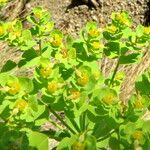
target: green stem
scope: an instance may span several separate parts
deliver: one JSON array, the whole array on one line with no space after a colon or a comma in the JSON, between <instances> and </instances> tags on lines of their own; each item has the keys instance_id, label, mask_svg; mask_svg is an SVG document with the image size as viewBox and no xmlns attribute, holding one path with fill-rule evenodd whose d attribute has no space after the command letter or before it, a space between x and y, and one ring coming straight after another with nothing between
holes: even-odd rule
<instances>
[{"instance_id":1,"label":"green stem","mask_svg":"<svg viewBox=\"0 0 150 150\"><path fill-rule=\"evenodd\" d=\"M112 130L112 131L108 133L108 134L101 138L96 141L98 142L102 141L106 139L114 133L116 132L116 130Z\"/></svg>"},{"instance_id":2,"label":"green stem","mask_svg":"<svg viewBox=\"0 0 150 150\"><path fill-rule=\"evenodd\" d=\"M74 119L72 119L68 118L76 130L76 131L80 133L81 131Z\"/></svg>"},{"instance_id":3,"label":"green stem","mask_svg":"<svg viewBox=\"0 0 150 150\"><path fill-rule=\"evenodd\" d=\"M53 124L55 126L61 130L64 130L64 128L57 123L51 119L48 121Z\"/></svg>"},{"instance_id":4,"label":"green stem","mask_svg":"<svg viewBox=\"0 0 150 150\"><path fill-rule=\"evenodd\" d=\"M80 126L82 131L85 131L85 127L86 129L85 124L86 118L85 120L86 116L86 111L84 112L83 113L80 118Z\"/></svg>"},{"instance_id":5,"label":"green stem","mask_svg":"<svg viewBox=\"0 0 150 150\"><path fill-rule=\"evenodd\" d=\"M118 146L119 150L121 149L120 146L120 138L119 129L119 127L116 131L118 139L118 144L119 142Z\"/></svg>"},{"instance_id":6,"label":"green stem","mask_svg":"<svg viewBox=\"0 0 150 150\"><path fill-rule=\"evenodd\" d=\"M39 43L39 53L40 57L42 53L42 47L41 42L42 44L41 40L41 38L38 43Z\"/></svg>"},{"instance_id":7,"label":"green stem","mask_svg":"<svg viewBox=\"0 0 150 150\"><path fill-rule=\"evenodd\" d=\"M65 123L62 119L51 107L51 106L46 104L46 103L41 100L39 101L44 104L48 109L60 122L68 129L69 129L71 133L76 134L76 133L69 125Z\"/></svg>"},{"instance_id":8,"label":"green stem","mask_svg":"<svg viewBox=\"0 0 150 150\"><path fill-rule=\"evenodd\" d=\"M50 112L62 123L65 127L69 129L71 133L76 134L76 133L69 125L65 123L59 115L49 106L48 107Z\"/></svg>"},{"instance_id":9,"label":"green stem","mask_svg":"<svg viewBox=\"0 0 150 150\"><path fill-rule=\"evenodd\" d=\"M113 83L114 79L119 67L120 62L120 58L119 57L115 68L109 85L110 87Z\"/></svg>"}]
</instances>

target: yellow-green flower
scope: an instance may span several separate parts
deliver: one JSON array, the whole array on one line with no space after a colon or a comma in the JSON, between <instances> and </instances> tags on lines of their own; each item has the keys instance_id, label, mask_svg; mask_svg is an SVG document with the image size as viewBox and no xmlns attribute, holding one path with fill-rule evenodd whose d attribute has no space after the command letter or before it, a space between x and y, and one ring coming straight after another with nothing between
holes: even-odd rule
<instances>
[{"instance_id":1,"label":"yellow-green flower","mask_svg":"<svg viewBox=\"0 0 150 150\"><path fill-rule=\"evenodd\" d=\"M73 144L72 150L85 150L85 144L84 143L76 142Z\"/></svg>"},{"instance_id":2,"label":"yellow-green flower","mask_svg":"<svg viewBox=\"0 0 150 150\"><path fill-rule=\"evenodd\" d=\"M100 71L95 71L93 74L95 79L98 80L101 74Z\"/></svg>"},{"instance_id":3,"label":"yellow-green flower","mask_svg":"<svg viewBox=\"0 0 150 150\"><path fill-rule=\"evenodd\" d=\"M71 90L70 93L71 95L68 97L73 100L74 98L74 100L79 98L81 94L80 91L76 90Z\"/></svg>"},{"instance_id":4,"label":"yellow-green flower","mask_svg":"<svg viewBox=\"0 0 150 150\"><path fill-rule=\"evenodd\" d=\"M90 36L94 38L94 37L98 37L100 33L100 30L96 28L92 28L94 29L89 29L88 33L89 35Z\"/></svg>"},{"instance_id":5,"label":"yellow-green flower","mask_svg":"<svg viewBox=\"0 0 150 150\"><path fill-rule=\"evenodd\" d=\"M121 24L128 26L130 26L130 22L128 18L125 17L123 13L117 13L115 16L116 21L117 21Z\"/></svg>"},{"instance_id":6,"label":"yellow-green flower","mask_svg":"<svg viewBox=\"0 0 150 150\"><path fill-rule=\"evenodd\" d=\"M133 132L135 133L132 134L133 139L137 140L141 140L143 137L143 132L141 130L137 130Z\"/></svg>"},{"instance_id":7,"label":"yellow-green flower","mask_svg":"<svg viewBox=\"0 0 150 150\"><path fill-rule=\"evenodd\" d=\"M106 93L108 94L104 96L102 100L104 100L102 101L108 105L114 104L113 103L116 98L116 97L113 93L109 92L111 93Z\"/></svg>"},{"instance_id":8,"label":"yellow-green flower","mask_svg":"<svg viewBox=\"0 0 150 150\"><path fill-rule=\"evenodd\" d=\"M111 33L115 33L117 31L117 27L113 25L109 26L107 26L105 30Z\"/></svg>"},{"instance_id":9,"label":"yellow-green flower","mask_svg":"<svg viewBox=\"0 0 150 150\"><path fill-rule=\"evenodd\" d=\"M126 75L122 72L118 72L115 77L115 80L123 80L123 79L125 76Z\"/></svg>"},{"instance_id":10,"label":"yellow-green flower","mask_svg":"<svg viewBox=\"0 0 150 150\"><path fill-rule=\"evenodd\" d=\"M16 101L15 107L19 109L21 111L23 111L28 105L27 101L23 99L20 99Z\"/></svg>"},{"instance_id":11,"label":"yellow-green flower","mask_svg":"<svg viewBox=\"0 0 150 150\"><path fill-rule=\"evenodd\" d=\"M135 101L135 108L138 109L142 109L144 106L142 99L143 98L137 98Z\"/></svg>"},{"instance_id":12,"label":"yellow-green flower","mask_svg":"<svg viewBox=\"0 0 150 150\"><path fill-rule=\"evenodd\" d=\"M20 84L18 83L20 82L11 82L9 83L8 84L9 89L8 92L9 94L14 95L18 93L19 93L19 92L21 88Z\"/></svg>"},{"instance_id":13,"label":"yellow-green flower","mask_svg":"<svg viewBox=\"0 0 150 150\"><path fill-rule=\"evenodd\" d=\"M144 34L149 35L150 33L150 27L144 27Z\"/></svg>"},{"instance_id":14,"label":"yellow-green flower","mask_svg":"<svg viewBox=\"0 0 150 150\"><path fill-rule=\"evenodd\" d=\"M88 77L87 73L81 72L81 76L77 79L77 83L82 86L85 86L89 81L89 75Z\"/></svg>"},{"instance_id":15,"label":"yellow-green flower","mask_svg":"<svg viewBox=\"0 0 150 150\"><path fill-rule=\"evenodd\" d=\"M68 49L64 47L61 49L61 53L63 58L67 58L68 56Z\"/></svg>"},{"instance_id":16,"label":"yellow-green flower","mask_svg":"<svg viewBox=\"0 0 150 150\"><path fill-rule=\"evenodd\" d=\"M21 36L21 31L13 31L13 33L12 31L13 35L17 38Z\"/></svg>"},{"instance_id":17,"label":"yellow-green flower","mask_svg":"<svg viewBox=\"0 0 150 150\"><path fill-rule=\"evenodd\" d=\"M57 47L58 47L62 44L62 40L63 40L61 36L58 34L57 34L53 35L53 36L50 42L51 42L52 46Z\"/></svg>"},{"instance_id":18,"label":"yellow-green flower","mask_svg":"<svg viewBox=\"0 0 150 150\"><path fill-rule=\"evenodd\" d=\"M49 92L52 93L54 93L59 90L62 86L61 84L56 81L53 81L48 83L48 87L47 87Z\"/></svg>"},{"instance_id":19,"label":"yellow-green flower","mask_svg":"<svg viewBox=\"0 0 150 150\"><path fill-rule=\"evenodd\" d=\"M103 48L105 46L99 42L94 41L92 44L92 47L95 49Z\"/></svg>"},{"instance_id":20,"label":"yellow-green flower","mask_svg":"<svg viewBox=\"0 0 150 150\"><path fill-rule=\"evenodd\" d=\"M6 4L8 0L0 0L0 6Z\"/></svg>"},{"instance_id":21,"label":"yellow-green flower","mask_svg":"<svg viewBox=\"0 0 150 150\"><path fill-rule=\"evenodd\" d=\"M3 26L1 24L0 27L0 36L4 34L5 32L5 30Z\"/></svg>"},{"instance_id":22,"label":"yellow-green flower","mask_svg":"<svg viewBox=\"0 0 150 150\"><path fill-rule=\"evenodd\" d=\"M52 72L52 67L49 65L45 67L42 67L40 70L40 74L45 78L49 77Z\"/></svg>"}]
</instances>

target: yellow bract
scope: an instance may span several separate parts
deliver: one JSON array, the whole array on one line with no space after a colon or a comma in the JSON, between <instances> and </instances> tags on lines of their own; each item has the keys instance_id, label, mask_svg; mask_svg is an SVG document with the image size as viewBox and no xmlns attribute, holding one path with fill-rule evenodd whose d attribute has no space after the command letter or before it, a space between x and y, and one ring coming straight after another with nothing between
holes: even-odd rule
<instances>
[{"instance_id":1,"label":"yellow bract","mask_svg":"<svg viewBox=\"0 0 150 150\"><path fill-rule=\"evenodd\" d=\"M135 108L140 109L142 109L144 107L143 103L141 99L137 99L135 102Z\"/></svg>"},{"instance_id":2,"label":"yellow bract","mask_svg":"<svg viewBox=\"0 0 150 150\"><path fill-rule=\"evenodd\" d=\"M62 43L62 37L60 35L56 34L52 37L51 42L52 46L57 47L59 47Z\"/></svg>"},{"instance_id":3,"label":"yellow bract","mask_svg":"<svg viewBox=\"0 0 150 150\"><path fill-rule=\"evenodd\" d=\"M21 36L21 32L19 31L14 31L13 34L15 37L20 37Z\"/></svg>"},{"instance_id":4,"label":"yellow bract","mask_svg":"<svg viewBox=\"0 0 150 150\"><path fill-rule=\"evenodd\" d=\"M98 29L90 29L88 32L88 33L91 37L95 37L99 36L100 32L100 30Z\"/></svg>"},{"instance_id":5,"label":"yellow bract","mask_svg":"<svg viewBox=\"0 0 150 150\"><path fill-rule=\"evenodd\" d=\"M17 82L10 82L12 83L8 83L9 88L8 93L12 95L14 95L18 93L19 93L19 92L21 88L20 84Z\"/></svg>"},{"instance_id":6,"label":"yellow bract","mask_svg":"<svg viewBox=\"0 0 150 150\"><path fill-rule=\"evenodd\" d=\"M124 17L125 16L121 13L117 13L115 16L115 19L121 24L128 26L130 26L130 23L128 19Z\"/></svg>"},{"instance_id":7,"label":"yellow bract","mask_svg":"<svg viewBox=\"0 0 150 150\"><path fill-rule=\"evenodd\" d=\"M1 5L5 4L8 0L0 0L0 5Z\"/></svg>"},{"instance_id":8,"label":"yellow bract","mask_svg":"<svg viewBox=\"0 0 150 150\"><path fill-rule=\"evenodd\" d=\"M96 49L103 48L105 46L99 42L93 42L92 45L93 48Z\"/></svg>"},{"instance_id":9,"label":"yellow bract","mask_svg":"<svg viewBox=\"0 0 150 150\"><path fill-rule=\"evenodd\" d=\"M143 137L143 132L139 130L136 130L132 135L132 137L136 140L141 140Z\"/></svg>"},{"instance_id":10,"label":"yellow bract","mask_svg":"<svg viewBox=\"0 0 150 150\"><path fill-rule=\"evenodd\" d=\"M28 104L24 99L20 99L16 101L15 107L19 109L21 111L23 111L28 105Z\"/></svg>"},{"instance_id":11,"label":"yellow bract","mask_svg":"<svg viewBox=\"0 0 150 150\"><path fill-rule=\"evenodd\" d=\"M144 27L144 34L148 34L146 35L150 34L150 27Z\"/></svg>"},{"instance_id":12,"label":"yellow bract","mask_svg":"<svg viewBox=\"0 0 150 150\"><path fill-rule=\"evenodd\" d=\"M117 31L117 27L113 25L109 26L107 26L106 28L106 32L107 31L111 33L115 33Z\"/></svg>"},{"instance_id":13,"label":"yellow bract","mask_svg":"<svg viewBox=\"0 0 150 150\"><path fill-rule=\"evenodd\" d=\"M77 142L73 145L73 150L85 150L85 145L83 143Z\"/></svg>"},{"instance_id":14,"label":"yellow bract","mask_svg":"<svg viewBox=\"0 0 150 150\"><path fill-rule=\"evenodd\" d=\"M71 93L70 99L78 99L79 98L81 94L80 91L74 90L72 90Z\"/></svg>"},{"instance_id":15,"label":"yellow bract","mask_svg":"<svg viewBox=\"0 0 150 150\"><path fill-rule=\"evenodd\" d=\"M118 72L115 77L116 80L122 80L125 76L126 75L122 72Z\"/></svg>"},{"instance_id":16,"label":"yellow bract","mask_svg":"<svg viewBox=\"0 0 150 150\"><path fill-rule=\"evenodd\" d=\"M61 53L63 58L67 58L68 56L68 49L64 47L64 48L61 49Z\"/></svg>"},{"instance_id":17,"label":"yellow bract","mask_svg":"<svg viewBox=\"0 0 150 150\"><path fill-rule=\"evenodd\" d=\"M78 77L77 83L82 86L84 86L89 82L89 78L87 74L82 74L82 75L79 79Z\"/></svg>"},{"instance_id":18,"label":"yellow bract","mask_svg":"<svg viewBox=\"0 0 150 150\"><path fill-rule=\"evenodd\" d=\"M4 34L5 32L5 31L4 27L0 25L0 36Z\"/></svg>"},{"instance_id":19,"label":"yellow bract","mask_svg":"<svg viewBox=\"0 0 150 150\"><path fill-rule=\"evenodd\" d=\"M52 93L56 92L59 88L59 86L57 82L55 81L51 81L53 82L48 83L48 90L51 94Z\"/></svg>"},{"instance_id":20,"label":"yellow bract","mask_svg":"<svg viewBox=\"0 0 150 150\"><path fill-rule=\"evenodd\" d=\"M114 101L116 97L115 96L113 93L108 93L108 94L104 96L102 100L103 100L103 102L109 105L113 104Z\"/></svg>"},{"instance_id":21,"label":"yellow bract","mask_svg":"<svg viewBox=\"0 0 150 150\"><path fill-rule=\"evenodd\" d=\"M98 80L101 74L100 71L95 71L93 74L96 80Z\"/></svg>"},{"instance_id":22,"label":"yellow bract","mask_svg":"<svg viewBox=\"0 0 150 150\"><path fill-rule=\"evenodd\" d=\"M51 66L46 66L48 67L44 67L40 69L40 74L45 78L49 77L52 72L52 70Z\"/></svg>"}]
</instances>

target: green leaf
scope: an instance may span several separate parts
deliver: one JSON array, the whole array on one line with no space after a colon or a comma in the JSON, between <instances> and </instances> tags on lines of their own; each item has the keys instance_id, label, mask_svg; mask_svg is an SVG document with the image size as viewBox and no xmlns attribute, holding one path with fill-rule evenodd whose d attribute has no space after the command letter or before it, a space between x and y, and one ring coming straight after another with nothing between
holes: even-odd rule
<instances>
[{"instance_id":1,"label":"green leaf","mask_svg":"<svg viewBox=\"0 0 150 150\"><path fill-rule=\"evenodd\" d=\"M141 94L150 95L150 89L149 91L150 87L150 73L146 72L148 73L146 73L141 76L140 76L138 80L135 84L136 89L140 91Z\"/></svg>"},{"instance_id":2,"label":"green leaf","mask_svg":"<svg viewBox=\"0 0 150 150\"><path fill-rule=\"evenodd\" d=\"M72 59L75 59L76 57L76 49L75 48L71 48L68 50L68 54L69 56L68 57Z\"/></svg>"},{"instance_id":3,"label":"green leaf","mask_svg":"<svg viewBox=\"0 0 150 150\"><path fill-rule=\"evenodd\" d=\"M27 41L32 39L32 36L30 30L26 30L28 29L22 31L22 36L23 40L27 40Z\"/></svg>"},{"instance_id":4,"label":"green leaf","mask_svg":"<svg viewBox=\"0 0 150 150\"><path fill-rule=\"evenodd\" d=\"M15 28L16 32L17 30L21 31L22 29L22 22L18 20L17 20L15 24Z\"/></svg>"},{"instance_id":5,"label":"green leaf","mask_svg":"<svg viewBox=\"0 0 150 150\"><path fill-rule=\"evenodd\" d=\"M10 77L9 73L5 72L7 73L0 73L0 85L4 86L8 81L8 80Z\"/></svg>"},{"instance_id":6,"label":"green leaf","mask_svg":"<svg viewBox=\"0 0 150 150\"><path fill-rule=\"evenodd\" d=\"M56 150L73 150L71 148L72 144L76 141L77 137L77 135L74 135L69 138L67 137L62 140L57 147Z\"/></svg>"},{"instance_id":7,"label":"green leaf","mask_svg":"<svg viewBox=\"0 0 150 150\"><path fill-rule=\"evenodd\" d=\"M32 110L37 112L38 110L38 106L37 97L32 95L28 97L29 106L30 106Z\"/></svg>"},{"instance_id":8,"label":"green leaf","mask_svg":"<svg viewBox=\"0 0 150 150\"><path fill-rule=\"evenodd\" d=\"M90 135L86 135L85 140L85 149L88 150L97 150L96 142L96 138L94 136Z\"/></svg>"},{"instance_id":9,"label":"green leaf","mask_svg":"<svg viewBox=\"0 0 150 150\"><path fill-rule=\"evenodd\" d=\"M119 62L121 64L129 64L133 63L138 62L139 59L141 55L138 53L132 53L134 54L124 55L126 56L121 56Z\"/></svg>"},{"instance_id":10,"label":"green leaf","mask_svg":"<svg viewBox=\"0 0 150 150\"><path fill-rule=\"evenodd\" d=\"M107 133L108 135L110 131L114 128L116 124L113 119L108 116L102 117L104 116L96 118L100 121L96 123L93 130L93 135L97 138L99 138L107 135Z\"/></svg>"},{"instance_id":11,"label":"green leaf","mask_svg":"<svg viewBox=\"0 0 150 150\"><path fill-rule=\"evenodd\" d=\"M21 84L22 90L23 90L27 93L28 93L32 92L34 88L33 85L32 80L28 79L30 78L22 77L17 78L19 79L19 83Z\"/></svg>"},{"instance_id":12,"label":"green leaf","mask_svg":"<svg viewBox=\"0 0 150 150\"><path fill-rule=\"evenodd\" d=\"M118 40L123 36L123 33L116 34L112 34L106 31L102 33L104 34L103 35L106 40L111 40L109 41Z\"/></svg>"},{"instance_id":13,"label":"green leaf","mask_svg":"<svg viewBox=\"0 0 150 150\"><path fill-rule=\"evenodd\" d=\"M45 106L43 105L38 105L38 106L37 110L39 111L33 111L30 107L23 113L25 114L21 114L20 117L21 120L25 120L27 122L33 122L41 116L45 111Z\"/></svg>"},{"instance_id":14,"label":"green leaf","mask_svg":"<svg viewBox=\"0 0 150 150\"><path fill-rule=\"evenodd\" d=\"M142 25L138 25L136 29L136 34L139 38L140 37L143 35L144 27Z\"/></svg>"},{"instance_id":15,"label":"green leaf","mask_svg":"<svg viewBox=\"0 0 150 150\"><path fill-rule=\"evenodd\" d=\"M23 53L22 57L27 61L29 61L36 57L37 57L37 53L34 51L36 50L32 48L28 50Z\"/></svg>"},{"instance_id":16,"label":"green leaf","mask_svg":"<svg viewBox=\"0 0 150 150\"><path fill-rule=\"evenodd\" d=\"M39 65L40 59L42 57L36 57L34 58L28 62L22 67L25 68L36 66Z\"/></svg>"},{"instance_id":17,"label":"green leaf","mask_svg":"<svg viewBox=\"0 0 150 150\"><path fill-rule=\"evenodd\" d=\"M105 45L106 48L104 50L105 55L108 56L108 57L113 59L118 57L120 52L120 43L118 42L110 42Z\"/></svg>"},{"instance_id":18,"label":"green leaf","mask_svg":"<svg viewBox=\"0 0 150 150\"><path fill-rule=\"evenodd\" d=\"M67 48L71 48L73 44L73 40L72 36L68 35L66 38L66 40Z\"/></svg>"},{"instance_id":19,"label":"green leaf","mask_svg":"<svg viewBox=\"0 0 150 150\"><path fill-rule=\"evenodd\" d=\"M143 123L143 127L142 128L143 132L145 132L146 134L146 132L150 134L150 120L145 121Z\"/></svg>"},{"instance_id":20,"label":"green leaf","mask_svg":"<svg viewBox=\"0 0 150 150\"><path fill-rule=\"evenodd\" d=\"M129 38L132 34L133 33L131 28L127 28L129 27L125 28L122 32L123 34L123 38Z\"/></svg>"},{"instance_id":21,"label":"green leaf","mask_svg":"<svg viewBox=\"0 0 150 150\"><path fill-rule=\"evenodd\" d=\"M3 66L1 70L1 72L6 72L11 70L15 68L17 65L14 61L10 60L8 60Z\"/></svg>"},{"instance_id":22,"label":"green leaf","mask_svg":"<svg viewBox=\"0 0 150 150\"><path fill-rule=\"evenodd\" d=\"M118 141L119 140L114 137L111 137L109 140L109 145L112 150L120 150L119 146L120 142Z\"/></svg>"},{"instance_id":23,"label":"green leaf","mask_svg":"<svg viewBox=\"0 0 150 150\"><path fill-rule=\"evenodd\" d=\"M89 31L91 29L96 29L97 27L97 23L92 21L91 21L87 23L86 26L86 30Z\"/></svg>"},{"instance_id":24,"label":"green leaf","mask_svg":"<svg viewBox=\"0 0 150 150\"><path fill-rule=\"evenodd\" d=\"M36 22L35 18L33 16L29 15L28 17L27 15L27 21L31 22L29 23L35 24Z\"/></svg>"},{"instance_id":25,"label":"green leaf","mask_svg":"<svg viewBox=\"0 0 150 150\"><path fill-rule=\"evenodd\" d=\"M36 148L38 149L36 150L49 150L49 148L48 144L49 146L48 141L48 136L47 136L44 134L37 132L29 130L31 131L27 133L28 140L29 142L29 146Z\"/></svg>"}]
</instances>

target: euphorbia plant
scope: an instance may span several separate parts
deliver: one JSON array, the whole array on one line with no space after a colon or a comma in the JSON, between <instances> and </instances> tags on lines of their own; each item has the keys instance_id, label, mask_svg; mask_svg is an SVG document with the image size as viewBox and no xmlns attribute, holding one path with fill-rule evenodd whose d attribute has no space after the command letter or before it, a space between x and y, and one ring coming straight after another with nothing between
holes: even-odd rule
<instances>
[{"instance_id":1,"label":"euphorbia plant","mask_svg":"<svg viewBox=\"0 0 150 150\"><path fill-rule=\"evenodd\" d=\"M1 133L0 137L0 148L5 149L31 149L46 150L49 148L48 143L48 137L58 141L57 150L94 150L111 148L112 149L134 149L141 146L144 150L150 146L148 121L145 121L142 117L149 108L149 93L143 91L140 87L144 85L144 81L137 82L137 92L132 96L127 105L123 104L119 98L120 86L125 74L117 71L119 66L138 62L142 56L142 49L149 44L150 32L150 28L139 25L135 30L131 29L131 20L126 12L112 14L112 23L107 25L104 29L99 28L96 23L92 22L87 23L86 27L81 30L79 39L74 39L69 35L64 37L62 32L54 28L54 26L47 11L39 7L33 9L33 13L26 18L30 25L28 29L24 29L21 21L17 20L10 22L5 22L0 25L0 39L5 42L21 51L22 55L21 60L17 63L10 60L2 67L0 75L0 95L1 99L0 106L0 117L1 121L0 126ZM110 77L104 77L101 72L98 62L102 57L103 54L113 59L117 59L117 64L114 71ZM33 74L29 77L15 75L15 68L24 69L34 68ZM48 122L53 124L56 128L48 130L42 130L41 126ZM149 91L145 85L144 87L145 91Z\"/></svg>"}]
</instances>

